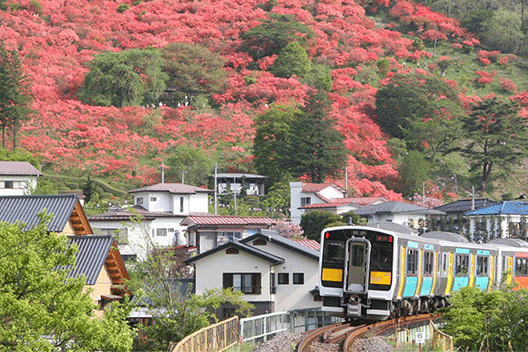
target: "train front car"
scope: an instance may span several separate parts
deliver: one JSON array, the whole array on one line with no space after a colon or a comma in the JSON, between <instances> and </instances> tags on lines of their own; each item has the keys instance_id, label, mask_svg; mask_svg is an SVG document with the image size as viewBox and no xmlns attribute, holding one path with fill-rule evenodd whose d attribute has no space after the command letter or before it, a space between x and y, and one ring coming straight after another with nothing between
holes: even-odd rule
<instances>
[{"instance_id":1,"label":"train front car","mask_svg":"<svg viewBox=\"0 0 528 352\"><path fill-rule=\"evenodd\" d=\"M328 228L322 232L319 282L320 292L323 299L323 311L330 312L340 315L348 319L384 320L390 316L392 308L392 299L396 274L396 266L393 259L397 257L395 250L396 237L394 233L369 227L353 226Z\"/></svg>"}]
</instances>

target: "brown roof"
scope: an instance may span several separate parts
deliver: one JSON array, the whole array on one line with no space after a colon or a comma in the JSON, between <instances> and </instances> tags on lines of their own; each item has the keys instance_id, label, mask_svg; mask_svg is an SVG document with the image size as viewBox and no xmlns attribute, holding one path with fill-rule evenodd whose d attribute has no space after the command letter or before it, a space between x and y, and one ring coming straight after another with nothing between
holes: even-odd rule
<instances>
[{"instance_id":1,"label":"brown roof","mask_svg":"<svg viewBox=\"0 0 528 352\"><path fill-rule=\"evenodd\" d=\"M234 216L212 215L205 215L201 216L190 216L183 220L181 225L199 226L222 225L239 225L243 226L252 225L257 225L270 226L276 224L276 220L270 218L262 217L244 217Z\"/></svg>"},{"instance_id":2,"label":"brown roof","mask_svg":"<svg viewBox=\"0 0 528 352\"><path fill-rule=\"evenodd\" d=\"M32 176L42 176L41 172L31 164L29 162L19 161L0 161L0 175Z\"/></svg>"},{"instance_id":3,"label":"brown roof","mask_svg":"<svg viewBox=\"0 0 528 352\"><path fill-rule=\"evenodd\" d=\"M214 192L206 188L199 187L178 183L160 183L157 184L140 188L129 191L129 193L146 192L166 192L180 194L210 193Z\"/></svg>"},{"instance_id":4,"label":"brown roof","mask_svg":"<svg viewBox=\"0 0 528 352\"><path fill-rule=\"evenodd\" d=\"M333 187L340 191L344 191L342 189L334 184L328 183L304 183L302 187L302 192L307 193L314 193L319 192L324 189L328 187Z\"/></svg>"}]
</instances>

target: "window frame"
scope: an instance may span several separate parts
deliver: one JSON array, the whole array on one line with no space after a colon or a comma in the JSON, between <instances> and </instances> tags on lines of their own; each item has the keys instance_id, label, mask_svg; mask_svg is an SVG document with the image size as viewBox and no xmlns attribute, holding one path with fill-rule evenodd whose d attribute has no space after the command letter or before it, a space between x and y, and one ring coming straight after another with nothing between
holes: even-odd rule
<instances>
[{"instance_id":1,"label":"window frame","mask_svg":"<svg viewBox=\"0 0 528 352\"><path fill-rule=\"evenodd\" d=\"M289 285L289 273L277 273L277 284L280 285Z\"/></svg>"},{"instance_id":2,"label":"window frame","mask_svg":"<svg viewBox=\"0 0 528 352\"><path fill-rule=\"evenodd\" d=\"M304 285L304 273L293 273L292 276L292 284L295 285Z\"/></svg>"}]
</instances>

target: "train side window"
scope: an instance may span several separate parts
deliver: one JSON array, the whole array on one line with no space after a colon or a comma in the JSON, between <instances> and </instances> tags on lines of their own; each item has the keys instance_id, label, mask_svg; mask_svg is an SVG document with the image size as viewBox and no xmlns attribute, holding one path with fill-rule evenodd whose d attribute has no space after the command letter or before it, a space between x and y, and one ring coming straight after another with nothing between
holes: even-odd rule
<instances>
[{"instance_id":1,"label":"train side window","mask_svg":"<svg viewBox=\"0 0 528 352\"><path fill-rule=\"evenodd\" d=\"M443 254L443 271L445 272L447 269L447 254Z\"/></svg>"},{"instance_id":2,"label":"train side window","mask_svg":"<svg viewBox=\"0 0 528 352\"><path fill-rule=\"evenodd\" d=\"M407 266L407 270L408 274L413 275L415 275L417 271L417 267L418 251L416 250L409 249L408 251Z\"/></svg>"},{"instance_id":3,"label":"train side window","mask_svg":"<svg viewBox=\"0 0 528 352\"><path fill-rule=\"evenodd\" d=\"M488 257L478 256L477 259L477 276L487 276L488 274Z\"/></svg>"},{"instance_id":4,"label":"train side window","mask_svg":"<svg viewBox=\"0 0 528 352\"><path fill-rule=\"evenodd\" d=\"M433 270L433 253L431 252L425 252L424 255L424 274L428 275L432 274Z\"/></svg>"},{"instance_id":5,"label":"train side window","mask_svg":"<svg viewBox=\"0 0 528 352\"><path fill-rule=\"evenodd\" d=\"M455 275L460 276L467 276L468 274L469 255L463 255L457 254L456 256L456 260Z\"/></svg>"}]
</instances>

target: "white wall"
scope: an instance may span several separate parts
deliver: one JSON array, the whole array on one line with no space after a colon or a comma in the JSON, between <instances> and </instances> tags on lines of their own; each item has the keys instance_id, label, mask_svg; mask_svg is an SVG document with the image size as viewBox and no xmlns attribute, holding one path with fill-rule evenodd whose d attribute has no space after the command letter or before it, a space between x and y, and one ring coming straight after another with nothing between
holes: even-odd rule
<instances>
[{"instance_id":1,"label":"white wall","mask_svg":"<svg viewBox=\"0 0 528 352\"><path fill-rule=\"evenodd\" d=\"M273 243L268 242L266 246L254 246L254 247L285 259L284 263L273 267L276 278L275 311L282 311L294 309L298 309L318 307L322 307L322 302L314 302L314 297L309 291L315 288L318 282L317 278L318 272L318 260L310 258L299 253L295 252ZM289 273L289 285L278 285L278 273ZM293 285L293 273L304 273L304 285Z\"/></svg>"},{"instance_id":2,"label":"white wall","mask_svg":"<svg viewBox=\"0 0 528 352\"><path fill-rule=\"evenodd\" d=\"M30 190L37 188L37 176L0 176L0 196L11 195L23 195L28 194ZM14 185L14 188L5 188L5 181L13 181Z\"/></svg>"}]
</instances>

